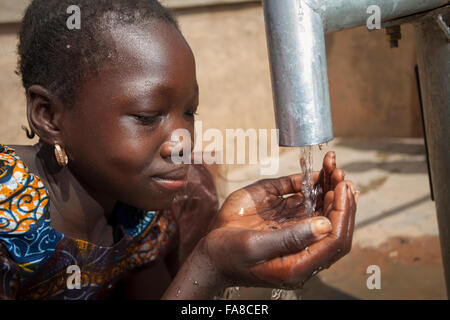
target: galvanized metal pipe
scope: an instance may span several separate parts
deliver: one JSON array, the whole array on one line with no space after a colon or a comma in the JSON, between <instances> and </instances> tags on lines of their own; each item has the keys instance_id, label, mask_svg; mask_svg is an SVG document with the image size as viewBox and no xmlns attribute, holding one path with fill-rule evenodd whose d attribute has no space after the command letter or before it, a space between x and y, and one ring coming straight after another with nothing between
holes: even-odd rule
<instances>
[{"instance_id":1,"label":"galvanized metal pipe","mask_svg":"<svg viewBox=\"0 0 450 320\"><path fill-rule=\"evenodd\" d=\"M372 5L377 5L380 9L381 20L384 21L434 9L449 3L449 0L328 0L322 1L310 0L306 0L307 3L320 3L320 5L316 5L322 12L324 20L324 28L326 33L333 32L366 24L367 19L369 15L367 12L367 8Z\"/></svg>"},{"instance_id":2,"label":"galvanized metal pipe","mask_svg":"<svg viewBox=\"0 0 450 320\"><path fill-rule=\"evenodd\" d=\"M276 121L279 132L279 146L300 146L320 144L333 139L327 71L324 33L322 17L303 1L293 0L271 0L263 1L271 72Z\"/></svg>"},{"instance_id":3,"label":"galvanized metal pipe","mask_svg":"<svg viewBox=\"0 0 450 320\"><path fill-rule=\"evenodd\" d=\"M450 294L450 44L444 31L439 25L439 16L431 16L416 23L417 35L417 49L419 73L423 105L425 127L434 195L436 207L442 255L446 278L447 294ZM450 15L450 8L446 13Z\"/></svg>"},{"instance_id":4,"label":"galvanized metal pipe","mask_svg":"<svg viewBox=\"0 0 450 320\"><path fill-rule=\"evenodd\" d=\"M300 146L320 144L333 139L333 135L329 94L324 33L345 29L365 24L368 17L367 8L371 5L377 5L380 9L380 17L382 21L435 8L447 4L449 0L263 0L263 5L272 81L272 86L276 121L279 132L279 146Z\"/></svg>"}]
</instances>

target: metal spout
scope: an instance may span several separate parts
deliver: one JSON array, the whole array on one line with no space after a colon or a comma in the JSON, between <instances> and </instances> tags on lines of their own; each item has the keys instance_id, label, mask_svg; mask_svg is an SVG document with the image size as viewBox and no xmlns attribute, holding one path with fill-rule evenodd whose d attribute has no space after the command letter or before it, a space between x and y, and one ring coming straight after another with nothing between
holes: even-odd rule
<instances>
[{"instance_id":1,"label":"metal spout","mask_svg":"<svg viewBox=\"0 0 450 320\"><path fill-rule=\"evenodd\" d=\"M300 0L269 0L263 2L270 64L276 123L279 130L279 146L301 146L321 144L333 139L327 71L324 32L321 15Z\"/></svg>"},{"instance_id":2,"label":"metal spout","mask_svg":"<svg viewBox=\"0 0 450 320\"><path fill-rule=\"evenodd\" d=\"M436 8L447 4L449 0L373 0L369 1L357 0L263 0L263 6L270 65L276 123L279 130L279 146L302 146L319 144L327 142L333 139L324 34L365 24L369 15L366 9L373 4L380 9L380 19L384 21Z\"/></svg>"}]
</instances>

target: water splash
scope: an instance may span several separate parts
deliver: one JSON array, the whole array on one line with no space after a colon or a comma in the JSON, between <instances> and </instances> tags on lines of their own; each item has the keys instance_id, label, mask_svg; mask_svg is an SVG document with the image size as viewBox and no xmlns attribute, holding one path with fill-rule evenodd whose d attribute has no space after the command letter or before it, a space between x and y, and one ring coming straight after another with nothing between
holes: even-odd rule
<instances>
[{"instance_id":1,"label":"water splash","mask_svg":"<svg viewBox=\"0 0 450 320\"><path fill-rule=\"evenodd\" d=\"M292 290L277 289L273 289L271 293L271 300L301 300L301 296L298 296L296 292Z\"/></svg>"},{"instance_id":2,"label":"water splash","mask_svg":"<svg viewBox=\"0 0 450 320\"><path fill-rule=\"evenodd\" d=\"M283 294L283 289L273 289L271 295L271 300L281 300L282 292Z\"/></svg>"},{"instance_id":3,"label":"water splash","mask_svg":"<svg viewBox=\"0 0 450 320\"><path fill-rule=\"evenodd\" d=\"M222 299L229 300L238 299L240 296L240 288L238 287L229 287L224 290L222 297Z\"/></svg>"}]
</instances>

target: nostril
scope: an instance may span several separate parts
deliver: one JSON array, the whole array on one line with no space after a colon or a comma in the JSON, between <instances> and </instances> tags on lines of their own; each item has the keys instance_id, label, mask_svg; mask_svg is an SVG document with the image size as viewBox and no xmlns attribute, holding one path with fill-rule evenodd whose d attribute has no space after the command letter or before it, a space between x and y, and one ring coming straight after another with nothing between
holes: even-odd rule
<instances>
[{"instance_id":1,"label":"nostril","mask_svg":"<svg viewBox=\"0 0 450 320\"><path fill-rule=\"evenodd\" d=\"M172 142L168 142L162 150L163 151L162 153L164 157L179 156L181 157L184 154L182 146L180 143Z\"/></svg>"}]
</instances>

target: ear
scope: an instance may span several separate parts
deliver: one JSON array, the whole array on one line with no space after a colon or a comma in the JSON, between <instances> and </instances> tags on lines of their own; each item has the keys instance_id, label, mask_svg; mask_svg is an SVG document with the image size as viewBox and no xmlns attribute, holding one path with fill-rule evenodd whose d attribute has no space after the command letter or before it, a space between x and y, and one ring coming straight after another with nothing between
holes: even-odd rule
<instances>
[{"instance_id":1,"label":"ear","mask_svg":"<svg viewBox=\"0 0 450 320\"><path fill-rule=\"evenodd\" d=\"M62 138L60 129L61 117L64 110L64 107L61 101L49 91L40 85L31 85L27 91L27 116L31 129L45 142L50 145L57 143L61 144Z\"/></svg>"}]
</instances>

